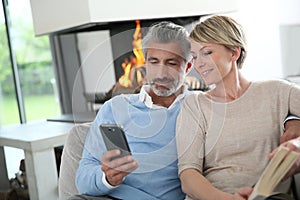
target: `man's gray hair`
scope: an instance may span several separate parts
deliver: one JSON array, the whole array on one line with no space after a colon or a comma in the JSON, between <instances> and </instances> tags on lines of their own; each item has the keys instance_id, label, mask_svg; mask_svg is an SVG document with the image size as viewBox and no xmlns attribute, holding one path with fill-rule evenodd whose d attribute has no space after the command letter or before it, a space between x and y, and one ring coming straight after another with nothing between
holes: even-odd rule
<instances>
[{"instance_id":1,"label":"man's gray hair","mask_svg":"<svg viewBox=\"0 0 300 200\"><path fill-rule=\"evenodd\" d=\"M142 38L142 42L143 52L146 59L147 57L147 49L149 45L149 43L153 42L158 43L168 43L173 42L178 44L181 48L182 54L184 57L186 61L188 61L190 57L190 46L189 35L186 29L183 27L179 25L175 24L171 22L164 21L155 24L150 27L147 33L143 39Z\"/></svg>"}]
</instances>

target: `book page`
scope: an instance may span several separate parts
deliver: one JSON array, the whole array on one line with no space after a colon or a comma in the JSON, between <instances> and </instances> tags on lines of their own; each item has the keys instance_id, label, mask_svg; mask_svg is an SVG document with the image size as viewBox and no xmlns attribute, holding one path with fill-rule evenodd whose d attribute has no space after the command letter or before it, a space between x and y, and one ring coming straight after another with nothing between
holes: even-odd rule
<instances>
[{"instance_id":1,"label":"book page","mask_svg":"<svg viewBox=\"0 0 300 200\"><path fill-rule=\"evenodd\" d=\"M275 188L297 160L299 153L292 151L287 155L289 151L289 149L284 147L280 147L278 151L271 160L265 169L259 180L255 186L253 191L249 198L249 200L257 199L263 199L267 196L271 195L273 191Z\"/></svg>"}]
</instances>

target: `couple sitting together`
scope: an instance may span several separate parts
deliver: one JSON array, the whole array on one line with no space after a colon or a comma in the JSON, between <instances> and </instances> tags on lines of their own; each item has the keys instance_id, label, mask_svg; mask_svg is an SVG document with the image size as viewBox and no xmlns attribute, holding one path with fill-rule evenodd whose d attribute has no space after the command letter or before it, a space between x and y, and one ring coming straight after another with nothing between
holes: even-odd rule
<instances>
[{"instance_id":1,"label":"couple sitting together","mask_svg":"<svg viewBox=\"0 0 300 200\"><path fill-rule=\"evenodd\" d=\"M241 70L247 54L246 38L242 28L234 19L224 16L211 16L194 27L190 34L181 26L168 22L157 23L151 27L143 39L143 51L145 58L146 77L147 83L141 89L139 94L118 95L103 104L91 126L87 134L81 159L76 175L76 184L79 194L69 197L70 200L79 199L95 199L156 200L160 199L171 200L193 199L240 200L247 199L253 190L252 186L257 182L264 169L279 147L284 146L293 151L300 152L300 120L295 116L300 116L300 88L284 80L252 81L246 79ZM123 126L132 154L114 159L121 154L119 150L107 151L99 129L100 124L118 124ZM195 94L187 90L184 79L193 66L207 85L214 86L208 91ZM283 179L287 179L300 172L300 155L298 161ZM289 119L288 115L293 115L296 119Z\"/></svg>"}]
</instances>

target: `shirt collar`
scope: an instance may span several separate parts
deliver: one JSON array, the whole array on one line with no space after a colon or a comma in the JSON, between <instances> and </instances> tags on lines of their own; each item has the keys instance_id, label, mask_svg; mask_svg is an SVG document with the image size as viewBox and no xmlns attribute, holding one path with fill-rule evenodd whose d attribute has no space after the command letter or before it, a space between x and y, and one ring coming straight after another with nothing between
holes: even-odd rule
<instances>
[{"instance_id":1,"label":"shirt collar","mask_svg":"<svg viewBox=\"0 0 300 200\"><path fill-rule=\"evenodd\" d=\"M143 85L139 94L139 101L143 102L148 108L156 109L161 108L164 106L154 105L151 97L148 92L149 92L150 88L150 86L148 85ZM187 85L184 84L183 86L183 90L181 94L177 96L177 98L175 100L168 109L172 108L175 103L183 98L187 95L190 94L190 90L189 92L188 89Z\"/></svg>"}]
</instances>

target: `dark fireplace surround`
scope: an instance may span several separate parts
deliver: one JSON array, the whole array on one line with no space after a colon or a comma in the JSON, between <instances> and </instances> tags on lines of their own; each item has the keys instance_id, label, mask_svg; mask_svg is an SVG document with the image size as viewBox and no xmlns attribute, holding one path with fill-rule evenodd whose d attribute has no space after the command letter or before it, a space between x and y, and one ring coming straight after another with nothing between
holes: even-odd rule
<instances>
[{"instance_id":1,"label":"dark fireplace surround","mask_svg":"<svg viewBox=\"0 0 300 200\"><path fill-rule=\"evenodd\" d=\"M57 34L75 33L84 32L104 30L109 30L111 38L111 42L114 64L116 80L120 79L119 78L124 72L121 66L125 59L133 55L132 50L132 46L133 34L136 27L136 23L134 19L133 21L112 22L105 24L95 24L87 26L89 27L81 26L61 31L56 33ZM147 32L147 28L153 24L157 22L164 21L170 21L183 26L187 25L200 19L201 16L190 16L188 17L164 18L158 19L154 19L140 20L142 35L143 35ZM123 52L129 52L124 54Z\"/></svg>"}]
</instances>

